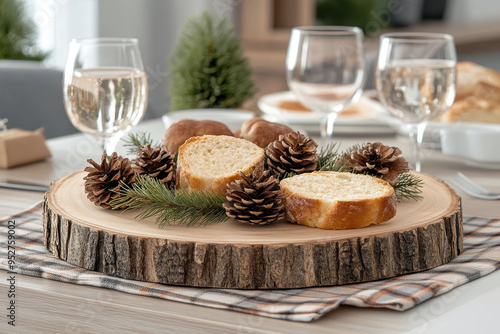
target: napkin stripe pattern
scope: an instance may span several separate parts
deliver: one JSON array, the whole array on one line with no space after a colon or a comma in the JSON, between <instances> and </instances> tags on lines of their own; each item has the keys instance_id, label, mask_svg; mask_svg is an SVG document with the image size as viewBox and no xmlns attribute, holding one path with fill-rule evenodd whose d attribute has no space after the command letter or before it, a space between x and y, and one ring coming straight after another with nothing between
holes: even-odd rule
<instances>
[{"instance_id":1,"label":"napkin stripe pattern","mask_svg":"<svg viewBox=\"0 0 500 334\"><path fill-rule=\"evenodd\" d=\"M69 264L53 256L43 245L43 238L41 203L21 213L0 221L0 268L8 270L7 252L8 221L15 221L16 260L15 273L64 282L106 288L134 294L259 315L275 318L296 321L313 321L341 305L406 310L433 297L447 292L456 287L484 276L500 268L500 219L490 219L470 217L464 217L464 251L459 257L444 265L422 272L377 281L339 286L276 290L246 290L199 288L172 286L154 283L127 280L80 268Z\"/></svg>"}]
</instances>

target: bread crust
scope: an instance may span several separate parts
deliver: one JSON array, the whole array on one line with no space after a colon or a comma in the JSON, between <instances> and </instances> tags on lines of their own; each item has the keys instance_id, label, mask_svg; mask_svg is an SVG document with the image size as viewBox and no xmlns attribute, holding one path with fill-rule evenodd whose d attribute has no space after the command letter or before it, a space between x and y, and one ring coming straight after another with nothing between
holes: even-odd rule
<instances>
[{"instance_id":1,"label":"bread crust","mask_svg":"<svg viewBox=\"0 0 500 334\"><path fill-rule=\"evenodd\" d=\"M285 135L293 131L292 129L285 125L278 123L270 122L260 118L253 118L246 121L242 124L241 129L235 132L235 136L248 140L254 143L260 147L267 147L269 143L279 139L279 135Z\"/></svg>"},{"instance_id":2,"label":"bread crust","mask_svg":"<svg viewBox=\"0 0 500 334\"><path fill-rule=\"evenodd\" d=\"M225 195L227 188L227 184L236 180L241 179L241 177L237 171L225 177L221 177L212 179L206 176L198 175L185 168L185 151L191 144L197 141L204 140L210 137L217 137L208 135L209 136L199 136L190 138L180 147L177 161L176 180L176 189L199 190L211 189L220 194ZM255 172L262 173L264 169L264 150L261 150L261 154L250 164L247 167L240 170L242 173L247 174L255 170Z\"/></svg>"},{"instance_id":3,"label":"bread crust","mask_svg":"<svg viewBox=\"0 0 500 334\"><path fill-rule=\"evenodd\" d=\"M232 131L224 124L220 122L209 120L200 120L202 121L187 119L181 119L170 126L165 132L162 145L168 152L176 152L182 144L184 144L187 139L198 136L207 135L222 135L233 136Z\"/></svg>"},{"instance_id":4,"label":"bread crust","mask_svg":"<svg viewBox=\"0 0 500 334\"><path fill-rule=\"evenodd\" d=\"M388 221L396 215L397 207L397 199L393 188L386 182L377 178L373 178L373 181L381 184L388 189L387 194L375 198L371 198L355 200L342 200L328 201L310 198L292 191L289 187L286 179L281 182L282 190L287 197L285 207L285 217L288 221L303 225L325 229L342 229L359 228ZM320 173L330 173L339 174L332 172L315 172L311 174Z\"/></svg>"}]
</instances>

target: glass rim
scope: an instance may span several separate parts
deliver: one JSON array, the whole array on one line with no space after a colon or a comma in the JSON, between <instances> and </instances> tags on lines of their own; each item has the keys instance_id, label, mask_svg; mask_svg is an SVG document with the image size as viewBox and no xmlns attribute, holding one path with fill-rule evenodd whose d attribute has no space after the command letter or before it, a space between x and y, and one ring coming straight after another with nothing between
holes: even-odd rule
<instances>
[{"instance_id":1,"label":"glass rim","mask_svg":"<svg viewBox=\"0 0 500 334\"><path fill-rule=\"evenodd\" d=\"M105 37L97 37L93 38L89 38L73 39L71 41L72 44L91 45L107 45L111 46L118 45L138 45L138 39L136 38L125 38Z\"/></svg>"},{"instance_id":2,"label":"glass rim","mask_svg":"<svg viewBox=\"0 0 500 334\"><path fill-rule=\"evenodd\" d=\"M390 33L385 33L380 36L380 40L387 39L392 39L396 41L412 42L416 42L449 41L455 40L451 34L439 33L415 32L392 32Z\"/></svg>"},{"instance_id":3,"label":"glass rim","mask_svg":"<svg viewBox=\"0 0 500 334\"><path fill-rule=\"evenodd\" d=\"M294 27L293 26L292 31L298 31L302 33L319 35L323 35L335 33L335 35L342 36L349 36L353 35L362 34L362 31L359 27L349 26L313 25L308 25L304 26L300 26Z\"/></svg>"}]
</instances>

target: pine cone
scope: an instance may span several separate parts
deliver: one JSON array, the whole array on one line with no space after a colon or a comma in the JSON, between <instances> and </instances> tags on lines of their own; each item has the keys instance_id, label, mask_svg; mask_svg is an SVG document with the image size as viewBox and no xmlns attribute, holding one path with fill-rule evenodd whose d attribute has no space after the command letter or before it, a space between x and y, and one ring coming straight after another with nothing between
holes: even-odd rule
<instances>
[{"instance_id":1,"label":"pine cone","mask_svg":"<svg viewBox=\"0 0 500 334\"><path fill-rule=\"evenodd\" d=\"M94 167L86 167L84 170L89 173L84 177L85 183L85 193L87 194L87 198L97 206L109 209L111 200L120 197L119 190L121 181L128 185L134 183L135 179L135 172L131 166L129 159L118 156L116 152L114 152L109 159L109 162L105 161L107 157L105 153L102 156L101 164L100 165L91 159L86 160Z\"/></svg>"},{"instance_id":2,"label":"pine cone","mask_svg":"<svg viewBox=\"0 0 500 334\"><path fill-rule=\"evenodd\" d=\"M228 184L226 198L229 202L222 204L228 216L238 221L252 225L265 225L270 224L282 217L283 213L285 196L281 191L278 180L273 176L269 176L269 172L266 171L259 176L254 171L246 175L240 172L241 179Z\"/></svg>"},{"instance_id":3,"label":"pine cone","mask_svg":"<svg viewBox=\"0 0 500 334\"><path fill-rule=\"evenodd\" d=\"M356 172L365 173L383 179L393 186L397 185L399 173L406 172L409 170L407 161L403 157L399 156L402 152L399 148L387 146L379 142L375 143L368 143L362 148L353 150L350 155L345 158L345 163L349 166L353 167Z\"/></svg>"},{"instance_id":4,"label":"pine cone","mask_svg":"<svg viewBox=\"0 0 500 334\"><path fill-rule=\"evenodd\" d=\"M310 137L306 137L298 132L291 132L285 135L280 135L278 140L270 143L267 148L267 163L270 170L276 175L284 173L298 173L311 172L315 170L318 159L317 150L317 143Z\"/></svg>"},{"instance_id":5,"label":"pine cone","mask_svg":"<svg viewBox=\"0 0 500 334\"><path fill-rule=\"evenodd\" d=\"M169 189L173 189L175 185L174 158L174 154L168 152L162 147L151 148L150 144L148 144L140 150L134 162L136 166L136 173L140 175L146 175L150 177L156 178Z\"/></svg>"}]
</instances>

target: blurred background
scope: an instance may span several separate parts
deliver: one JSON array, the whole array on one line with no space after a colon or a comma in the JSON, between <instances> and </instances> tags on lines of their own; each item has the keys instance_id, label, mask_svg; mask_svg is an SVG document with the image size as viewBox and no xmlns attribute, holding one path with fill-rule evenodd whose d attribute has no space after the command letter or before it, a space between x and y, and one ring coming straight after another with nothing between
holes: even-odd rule
<instances>
[{"instance_id":1,"label":"blurred background","mask_svg":"<svg viewBox=\"0 0 500 334\"><path fill-rule=\"evenodd\" d=\"M440 32L453 34L460 60L471 60L488 67L500 70L500 2L496 0L255 0L103 0L0 0L0 118L6 117L7 109L17 108L24 123L22 127L31 130L40 122L36 117L45 117L38 112L44 108L55 108L63 114L46 132L48 138L76 131L65 117L62 99L62 74L70 39L88 37L134 37L139 39L149 86L149 104L145 119L160 117L168 111L168 56L172 52L179 30L187 19L205 10L210 10L217 16L227 16L233 22L253 71L254 80L259 91L244 108L255 110L258 97L266 93L287 90L284 61L291 27L312 24L357 25L365 31L367 58L373 62L378 44L378 37L381 33L394 30ZM18 96L7 91L25 74L26 68L43 69L39 77L33 79L31 88L22 83L23 87ZM9 6L13 1L24 9L18 16L13 15ZM14 42L25 39L20 45L21 52L12 52ZM373 88L372 77L369 73L366 88ZM9 126L21 126L10 115ZM56 99L48 99L47 94L61 97ZM22 74L15 72L20 66Z\"/></svg>"}]
</instances>

